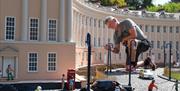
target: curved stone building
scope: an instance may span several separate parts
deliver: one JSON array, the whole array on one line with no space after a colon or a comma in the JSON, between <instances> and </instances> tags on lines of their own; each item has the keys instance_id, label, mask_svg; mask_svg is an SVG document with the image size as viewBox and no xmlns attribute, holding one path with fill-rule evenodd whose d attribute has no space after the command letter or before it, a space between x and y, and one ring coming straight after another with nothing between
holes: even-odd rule
<instances>
[{"instance_id":1,"label":"curved stone building","mask_svg":"<svg viewBox=\"0 0 180 91\"><path fill-rule=\"evenodd\" d=\"M155 58L155 62L158 63L164 63L164 56L166 61L170 60L169 59L169 45L171 42L172 46L172 56L173 61L178 61L180 43L180 14L178 13L165 13L161 12L161 14L158 12L136 11L131 11L127 9L118 9L115 7L104 7L97 3L97 4L92 3L87 0L74 0L73 3L73 35L74 33L73 38L76 43L76 67L80 67L86 65L87 65L87 48L85 43L87 31L91 34L92 38L92 54L91 56L92 60L91 64L107 64L107 51L103 49L103 46L108 43L113 43L113 31L108 31L108 30L104 24L103 21L105 17L110 15L116 17L120 20L127 18L130 18L134 20L144 32L147 36L151 42L152 46L152 49L147 52L140 55L139 60L143 60L148 56L153 54ZM124 63L126 58L124 51L124 47L121 47L121 50L119 54L112 54L112 63L115 64ZM166 45L166 48L164 49L163 45ZM164 52L165 49L165 54Z\"/></svg>"}]
</instances>

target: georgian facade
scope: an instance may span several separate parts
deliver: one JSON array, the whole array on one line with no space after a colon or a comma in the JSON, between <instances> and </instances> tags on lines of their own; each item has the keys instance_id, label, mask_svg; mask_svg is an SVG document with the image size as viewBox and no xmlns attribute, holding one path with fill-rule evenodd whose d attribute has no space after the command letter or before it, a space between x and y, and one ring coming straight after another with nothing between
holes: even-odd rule
<instances>
[{"instance_id":1,"label":"georgian facade","mask_svg":"<svg viewBox=\"0 0 180 91\"><path fill-rule=\"evenodd\" d=\"M0 74L0 80L7 77L6 69L8 65L11 65L14 70L15 81L28 80L59 80L63 74L67 74L67 69L71 68L75 68L75 43L73 43L71 39L72 23L72 0L0 0Z\"/></svg>"},{"instance_id":2,"label":"georgian facade","mask_svg":"<svg viewBox=\"0 0 180 91\"><path fill-rule=\"evenodd\" d=\"M92 43L92 54L91 56L92 60L92 64L107 64L107 51L103 49L103 46L108 43L113 43L113 31L109 31L106 27L103 22L104 18L109 15L117 17L120 20L127 18L130 18L135 21L147 36L149 40L150 40L152 45L152 49L147 52L140 55L139 60L143 60L148 56L151 54L154 54L156 63L163 63L164 61L164 47L162 46L166 45L167 47L165 48L166 54L165 53L166 58L165 58L167 62L169 59L169 45L167 44L171 43L172 45L172 54L174 62L179 60L178 55L179 57L180 37L179 39L180 33L180 14L178 13L173 14L171 13L166 13L163 15L156 12L133 11L131 11L123 9L119 9L111 7L104 7L99 4L93 4L87 1L83 0L74 0L73 7L73 34L75 34L73 39L75 39L76 45L76 67L80 67L86 65L87 65L87 48L85 42L86 38L86 34L89 32L91 34L92 38L91 37ZM124 47L121 46L121 50L119 54L112 54L112 63L114 64L125 63L126 55L125 57Z\"/></svg>"}]
</instances>

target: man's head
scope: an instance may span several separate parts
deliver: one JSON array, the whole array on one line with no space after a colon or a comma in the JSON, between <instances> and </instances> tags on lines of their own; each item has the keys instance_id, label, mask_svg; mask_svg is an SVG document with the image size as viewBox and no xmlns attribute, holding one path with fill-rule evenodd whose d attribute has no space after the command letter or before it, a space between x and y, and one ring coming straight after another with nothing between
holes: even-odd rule
<instances>
[{"instance_id":1,"label":"man's head","mask_svg":"<svg viewBox=\"0 0 180 91\"><path fill-rule=\"evenodd\" d=\"M155 83L155 80L153 78L152 83Z\"/></svg>"},{"instance_id":2,"label":"man's head","mask_svg":"<svg viewBox=\"0 0 180 91\"><path fill-rule=\"evenodd\" d=\"M107 16L105 19L105 22L104 22L107 27L112 29L116 29L117 24L119 23L117 19L115 17L111 16Z\"/></svg>"}]
</instances>

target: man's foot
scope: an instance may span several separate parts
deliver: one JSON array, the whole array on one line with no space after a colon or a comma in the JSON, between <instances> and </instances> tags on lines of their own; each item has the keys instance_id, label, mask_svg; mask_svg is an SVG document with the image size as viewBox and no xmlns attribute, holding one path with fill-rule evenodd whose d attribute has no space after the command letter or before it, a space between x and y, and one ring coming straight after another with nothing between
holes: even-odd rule
<instances>
[{"instance_id":1,"label":"man's foot","mask_svg":"<svg viewBox=\"0 0 180 91\"><path fill-rule=\"evenodd\" d=\"M157 67L156 64L153 63L152 62L151 67L154 72Z\"/></svg>"},{"instance_id":2,"label":"man's foot","mask_svg":"<svg viewBox=\"0 0 180 91\"><path fill-rule=\"evenodd\" d=\"M144 62L144 68L148 68L148 66L154 71L157 67L155 63L152 62L150 57L147 57Z\"/></svg>"}]
</instances>

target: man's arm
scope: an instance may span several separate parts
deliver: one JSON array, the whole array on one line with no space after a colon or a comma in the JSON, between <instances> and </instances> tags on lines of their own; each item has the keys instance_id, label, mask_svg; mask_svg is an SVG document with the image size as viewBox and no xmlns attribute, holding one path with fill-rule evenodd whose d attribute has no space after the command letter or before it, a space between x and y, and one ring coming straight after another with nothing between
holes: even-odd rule
<instances>
[{"instance_id":1,"label":"man's arm","mask_svg":"<svg viewBox=\"0 0 180 91\"><path fill-rule=\"evenodd\" d=\"M108 44L103 47L107 50L108 50L112 49L110 50L114 53L117 53L118 54L120 50L120 44L116 44L114 48L110 48L110 47Z\"/></svg>"},{"instance_id":2,"label":"man's arm","mask_svg":"<svg viewBox=\"0 0 180 91\"><path fill-rule=\"evenodd\" d=\"M118 54L120 50L120 44L116 44L114 48L113 47L111 51L114 53Z\"/></svg>"}]
</instances>

